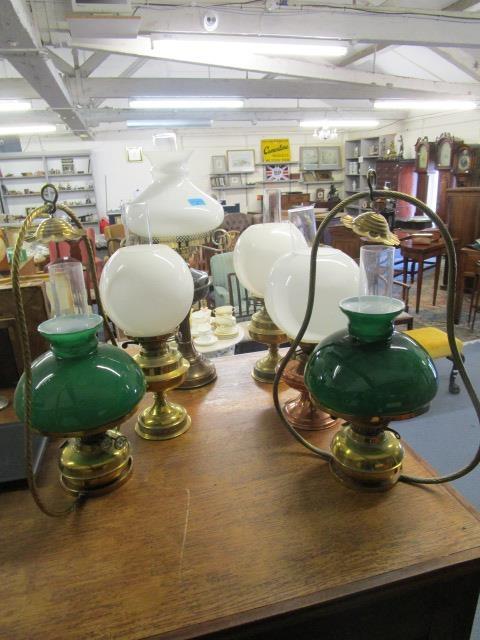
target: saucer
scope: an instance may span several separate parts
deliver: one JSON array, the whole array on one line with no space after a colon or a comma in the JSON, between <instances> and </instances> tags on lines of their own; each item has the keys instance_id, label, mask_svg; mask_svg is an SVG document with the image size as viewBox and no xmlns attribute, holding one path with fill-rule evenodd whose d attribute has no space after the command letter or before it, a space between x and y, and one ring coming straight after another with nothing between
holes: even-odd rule
<instances>
[{"instance_id":1,"label":"saucer","mask_svg":"<svg viewBox=\"0 0 480 640\"><path fill-rule=\"evenodd\" d=\"M217 338L215 335L209 334L211 335L202 335L198 337L193 340L194 344L198 345L199 346L208 346L213 344L217 342Z\"/></svg>"}]
</instances>

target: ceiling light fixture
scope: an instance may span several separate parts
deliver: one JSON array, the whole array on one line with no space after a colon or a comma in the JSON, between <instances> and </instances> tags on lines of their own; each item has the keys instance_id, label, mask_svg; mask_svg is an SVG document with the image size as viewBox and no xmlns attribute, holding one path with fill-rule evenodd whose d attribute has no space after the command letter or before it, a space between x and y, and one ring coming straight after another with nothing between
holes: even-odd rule
<instances>
[{"instance_id":1,"label":"ceiling light fixture","mask_svg":"<svg viewBox=\"0 0 480 640\"><path fill-rule=\"evenodd\" d=\"M127 128L134 128L169 127L171 128L190 127L211 127L213 122L212 120L202 119L197 120L127 120Z\"/></svg>"},{"instance_id":2,"label":"ceiling light fixture","mask_svg":"<svg viewBox=\"0 0 480 640\"><path fill-rule=\"evenodd\" d=\"M474 101L458 100L378 100L374 102L374 109L383 110L383 109L398 110L410 110L433 111L465 111L477 109L477 105Z\"/></svg>"},{"instance_id":3,"label":"ceiling light fixture","mask_svg":"<svg viewBox=\"0 0 480 640\"><path fill-rule=\"evenodd\" d=\"M0 126L0 135L8 136L9 135L47 134L56 132L57 130L56 126L52 124L29 124L27 125L18 125Z\"/></svg>"},{"instance_id":4,"label":"ceiling light fixture","mask_svg":"<svg viewBox=\"0 0 480 640\"><path fill-rule=\"evenodd\" d=\"M192 40L188 39L159 39L154 41L154 47L157 52L185 55L186 51L201 54L226 55L230 57L236 57L240 55L251 55L258 54L290 57L294 56L309 57L332 57L337 58L346 55L348 48L343 45L318 43L305 44L301 42L281 41L261 41L257 38L250 38L221 40L205 38Z\"/></svg>"},{"instance_id":5,"label":"ceiling light fixture","mask_svg":"<svg viewBox=\"0 0 480 640\"><path fill-rule=\"evenodd\" d=\"M14 100L6 99L8 100L0 100L0 112L15 112L26 111L31 110L31 103L26 101Z\"/></svg>"},{"instance_id":6,"label":"ceiling light fixture","mask_svg":"<svg viewBox=\"0 0 480 640\"><path fill-rule=\"evenodd\" d=\"M139 109L238 109L244 106L243 100L235 99L183 98L163 99L155 99L144 98L140 99L133 99L129 101L130 108Z\"/></svg>"},{"instance_id":7,"label":"ceiling light fixture","mask_svg":"<svg viewBox=\"0 0 480 640\"><path fill-rule=\"evenodd\" d=\"M377 127L379 124L379 120L304 120L299 122L299 126L303 128L311 128L315 129L328 128L332 129L333 128L345 129L354 128L365 128L365 129Z\"/></svg>"}]
</instances>

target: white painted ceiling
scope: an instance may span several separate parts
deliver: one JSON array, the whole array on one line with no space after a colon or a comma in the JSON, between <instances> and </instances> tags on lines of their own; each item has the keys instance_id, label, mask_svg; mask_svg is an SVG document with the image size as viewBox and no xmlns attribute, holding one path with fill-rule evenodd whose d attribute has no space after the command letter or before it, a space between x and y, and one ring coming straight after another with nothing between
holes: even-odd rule
<instances>
[{"instance_id":1,"label":"white painted ceiling","mask_svg":"<svg viewBox=\"0 0 480 640\"><path fill-rule=\"evenodd\" d=\"M279 122L295 128L302 119L323 118L334 114L335 119L373 117L372 99L376 98L466 97L480 101L480 3L467 0L356 0L247 0L244 4L231 0L218 0L193 7L185 0L150 0L146 2L131 0L130 10L124 15L141 17L139 37L129 40L72 38L70 31L71 0L3 0L0 29L0 98L24 98L32 100L33 112L1 115L5 122L59 122L59 131L71 130L86 137L113 125L124 128L127 119L214 119L216 127L255 122L278 127ZM325 38L348 47L346 57L334 59L311 59L261 55L204 57L188 47L178 55L155 59L155 38L208 38L202 22L206 11L215 11L220 23L213 36L227 41L239 35L254 41L269 36L277 41L316 42ZM245 97L245 108L234 113L219 109L210 113L189 111L141 111L129 109L128 98L156 95L170 97L195 96ZM398 110L374 114L384 124L406 117L407 113ZM112 37L115 33L115 20L111 20Z\"/></svg>"}]
</instances>

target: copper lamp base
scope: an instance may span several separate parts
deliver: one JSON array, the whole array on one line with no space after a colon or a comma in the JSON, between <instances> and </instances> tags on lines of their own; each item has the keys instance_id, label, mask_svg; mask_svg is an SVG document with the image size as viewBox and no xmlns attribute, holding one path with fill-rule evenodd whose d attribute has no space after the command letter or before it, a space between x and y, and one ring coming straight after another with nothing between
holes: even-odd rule
<instances>
[{"instance_id":1,"label":"copper lamp base","mask_svg":"<svg viewBox=\"0 0 480 640\"><path fill-rule=\"evenodd\" d=\"M65 491L71 495L77 496L81 494L92 497L106 494L114 490L124 483L129 478L132 468L132 459L128 439L117 431L112 429L102 433L69 440L63 448L59 461L60 477L61 484Z\"/></svg>"},{"instance_id":2,"label":"copper lamp base","mask_svg":"<svg viewBox=\"0 0 480 640\"><path fill-rule=\"evenodd\" d=\"M154 401L153 405L144 410L137 420L135 428L137 435L148 440L164 440L174 438L186 432L191 424L191 420L185 408L178 404L167 401L166 392L177 387L182 383L189 368L189 363L182 356L176 348L168 345L168 335L155 337L137 339L141 346L141 351L134 358L143 371L146 379L148 390L154 392Z\"/></svg>"},{"instance_id":3,"label":"copper lamp base","mask_svg":"<svg viewBox=\"0 0 480 640\"><path fill-rule=\"evenodd\" d=\"M260 382L272 384L275 378L276 369L281 359L278 348L280 344L287 341L287 337L272 321L265 307L253 314L251 322L248 328L250 336L254 341L268 345L268 354L257 361L252 371L252 375L254 379Z\"/></svg>"},{"instance_id":4,"label":"copper lamp base","mask_svg":"<svg viewBox=\"0 0 480 640\"><path fill-rule=\"evenodd\" d=\"M300 392L298 396L293 399L286 402L284 406L284 411L289 421L296 429L313 431L329 429L339 424L340 421L317 407L312 401L304 381L304 372L309 353L312 349L314 345L302 345L301 351L296 355L296 359L290 361L287 365L283 374L282 378L288 386Z\"/></svg>"}]
</instances>

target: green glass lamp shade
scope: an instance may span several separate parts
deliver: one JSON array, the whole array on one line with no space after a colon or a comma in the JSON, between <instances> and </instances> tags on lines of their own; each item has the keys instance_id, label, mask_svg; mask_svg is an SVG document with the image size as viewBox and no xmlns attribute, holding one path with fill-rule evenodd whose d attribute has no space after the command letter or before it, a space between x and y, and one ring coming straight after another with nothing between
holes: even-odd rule
<instances>
[{"instance_id":1,"label":"green glass lamp shade","mask_svg":"<svg viewBox=\"0 0 480 640\"><path fill-rule=\"evenodd\" d=\"M310 357L305 370L305 384L318 405L332 415L367 424L375 424L412 417L426 411L438 388L437 372L432 359L420 345L404 334L394 331L393 320L403 310L403 302L379 296L367 296L360 298L349 298L342 301L339 306L349 319L348 329L331 334L318 345Z\"/></svg>"},{"instance_id":2,"label":"green glass lamp shade","mask_svg":"<svg viewBox=\"0 0 480 640\"><path fill-rule=\"evenodd\" d=\"M130 413L142 398L146 390L144 376L140 368L127 353L114 346L98 343L96 333L103 319L95 314L53 318L40 324L38 330L51 344L51 350L38 357L32 364L32 427L41 433L62 436L84 435L90 432L100 431L103 426L112 423ZM18 416L23 419L25 382L23 373L15 391L14 405Z\"/></svg>"}]
</instances>

